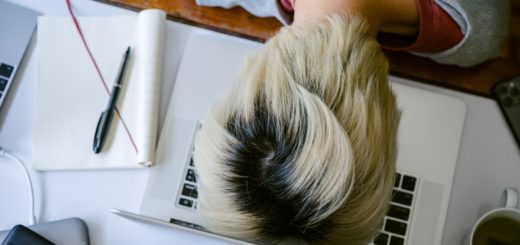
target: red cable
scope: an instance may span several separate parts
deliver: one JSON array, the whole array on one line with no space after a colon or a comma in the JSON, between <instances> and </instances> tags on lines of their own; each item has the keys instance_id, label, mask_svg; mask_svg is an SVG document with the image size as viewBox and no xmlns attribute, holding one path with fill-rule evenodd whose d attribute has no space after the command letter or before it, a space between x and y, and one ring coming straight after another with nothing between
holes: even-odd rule
<instances>
[{"instance_id":1,"label":"red cable","mask_svg":"<svg viewBox=\"0 0 520 245\"><path fill-rule=\"evenodd\" d=\"M70 0L66 0L67 5L70 15L71 16L77 31L80 36L86 50L99 76L105 90L108 95L112 94L111 93L107 84L102 74L100 69L91 52L84 36L78 21L72 10ZM127 126L120 113L118 108L116 107L115 109L116 113L122 124L130 140L132 145L136 152L136 154L138 153L138 149L136 144Z\"/></svg>"}]
</instances>

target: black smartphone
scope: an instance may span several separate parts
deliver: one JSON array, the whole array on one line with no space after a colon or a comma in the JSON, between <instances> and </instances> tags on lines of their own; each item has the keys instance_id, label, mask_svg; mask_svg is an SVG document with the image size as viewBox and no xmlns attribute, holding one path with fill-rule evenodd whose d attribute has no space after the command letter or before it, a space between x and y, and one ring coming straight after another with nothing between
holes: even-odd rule
<instances>
[{"instance_id":1,"label":"black smartphone","mask_svg":"<svg viewBox=\"0 0 520 245\"><path fill-rule=\"evenodd\" d=\"M8 234L6 238L2 243L2 245L20 245L24 244L37 245L51 245L55 244L26 227L22 225L15 225Z\"/></svg>"},{"instance_id":2,"label":"black smartphone","mask_svg":"<svg viewBox=\"0 0 520 245\"><path fill-rule=\"evenodd\" d=\"M516 140L518 145L520 146L520 76L519 76L503 81L499 82L493 86L492 91L493 96L495 97L507 121Z\"/></svg>"}]
</instances>

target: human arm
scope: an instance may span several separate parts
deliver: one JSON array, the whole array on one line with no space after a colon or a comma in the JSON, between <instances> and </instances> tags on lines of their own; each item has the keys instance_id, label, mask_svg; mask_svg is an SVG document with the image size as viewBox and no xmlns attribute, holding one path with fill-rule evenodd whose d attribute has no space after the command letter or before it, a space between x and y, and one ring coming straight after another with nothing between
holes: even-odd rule
<instances>
[{"instance_id":1,"label":"human arm","mask_svg":"<svg viewBox=\"0 0 520 245\"><path fill-rule=\"evenodd\" d=\"M349 0L345 1L339 0L320 1L310 0L296 0L294 4L294 25L318 21L328 15L340 12L359 14L365 17L371 26L372 33L377 33L378 40L384 48L393 50L410 52L416 55L427 57L441 63L469 67L499 56L501 46L508 34L508 27L510 15L509 5L507 1L475 0L471 1L451 0L397 0L393 1L375 0Z\"/></svg>"},{"instance_id":2,"label":"human arm","mask_svg":"<svg viewBox=\"0 0 520 245\"><path fill-rule=\"evenodd\" d=\"M364 17L370 25L371 31L375 35L379 32L384 32L412 36L416 34L418 30L419 18L415 0L395 0L391 1L381 0L330 0L326 1L306 0L299 0L294 2L294 20L293 25L302 25L321 21L328 15L340 13L360 15Z\"/></svg>"},{"instance_id":3,"label":"human arm","mask_svg":"<svg viewBox=\"0 0 520 245\"><path fill-rule=\"evenodd\" d=\"M466 67L475 65L500 55L501 46L508 35L510 15L509 1L474 0L470 1L454 0L395 0L391 1L375 0L351 0L346 2L368 2L369 8L362 9L364 16L370 18L372 33L378 33L377 39L384 49L408 52L429 58L439 63L456 65ZM286 25L291 24L294 16L294 24L302 23L321 18L326 14L341 11L345 12L344 8L338 8L315 5L327 5L341 0L285 0L197 0L197 3L207 6L218 6L222 7L241 6L253 14L259 16L273 16ZM414 12L411 6L415 3L418 13ZM251 3L258 8L251 12ZM391 7L384 4L400 3Z\"/></svg>"}]
</instances>

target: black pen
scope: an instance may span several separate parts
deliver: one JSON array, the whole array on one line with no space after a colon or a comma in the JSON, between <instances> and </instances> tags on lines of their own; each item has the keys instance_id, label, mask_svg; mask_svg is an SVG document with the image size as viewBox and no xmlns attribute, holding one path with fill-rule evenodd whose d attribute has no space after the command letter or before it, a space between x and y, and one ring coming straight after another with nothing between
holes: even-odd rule
<instances>
[{"instance_id":1,"label":"black pen","mask_svg":"<svg viewBox=\"0 0 520 245\"><path fill-rule=\"evenodd\" d=\"M114 84L108 104L106 109L102 113L99 119L96 129L94 137L93 146L93 150L95 154L99 153L102 149L110 130L112 120L116 107L117 101L122 85L125 71L128 61L130 54L130 47L128 47L123 57L118 76Z\"/></svg>"}]
</instances>

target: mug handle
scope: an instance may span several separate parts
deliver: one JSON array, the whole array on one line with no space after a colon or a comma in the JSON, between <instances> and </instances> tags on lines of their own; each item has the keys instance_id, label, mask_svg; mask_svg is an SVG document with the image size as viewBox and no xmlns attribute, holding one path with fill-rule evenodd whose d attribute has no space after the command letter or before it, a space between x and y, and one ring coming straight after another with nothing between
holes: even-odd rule
<instances>
[{"instance_id":1,"label":"mug handle","mask_svg":"<svg viewBox=\"0 0 520 245\"><path fill-rule=\"evenodd\" d=\"M520 195L519 194L518 190L512 187L507 187L503 192L500 199L499 204L500 207L508 208L512 208L514 209L518 208L519 200Z\"/></svg>"}]
</instances>

